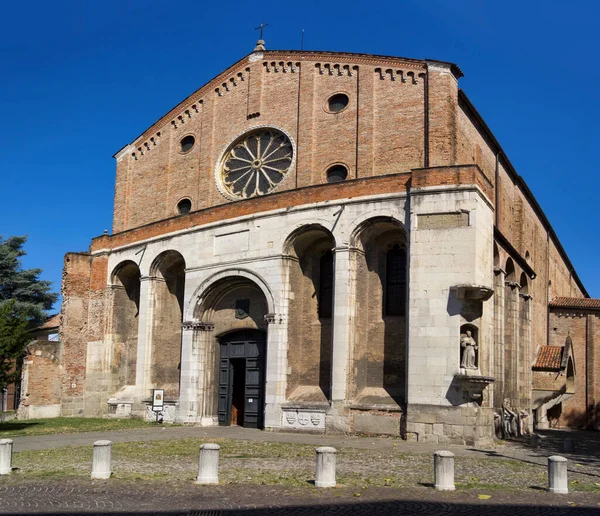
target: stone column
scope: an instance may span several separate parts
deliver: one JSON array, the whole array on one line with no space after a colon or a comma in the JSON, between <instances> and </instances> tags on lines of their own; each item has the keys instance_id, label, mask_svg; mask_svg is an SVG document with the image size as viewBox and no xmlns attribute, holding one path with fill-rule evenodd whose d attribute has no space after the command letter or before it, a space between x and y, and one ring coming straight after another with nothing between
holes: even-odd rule
<instances>
[{"instance_id":1,"label":"stone column","mask_svg":"<svg viewBox=\"0 0 600 516\"><path fill-rule=\"evenodd\" d=\"M498 267L494 269L495 276L494 283L494 308L495 312L494 317L494 372L493 376L497 379L491 387L494 393L493 406L499 408L501 407L504 399L504 376L505 366L504 345L505 331L504 327L505 319L505 290L504 286L505 282L505 271Z\"/></svg>"},{"instance_id":2,"label":"stone column","mask_svg":"<svg viewBox=\"0 0 600 516\"><path fill-rule=\"evenodd\" d=\"M214 325L211 323L196 321L182 323L182 344L181 367L180 401L178 415L178 420L182 422L200 422L202 426L211 426L216 424L216 410L212 405L212 384L214 380L214 356L216 344L213 335Z\"/></svg>"},{"instance_id":3,"label":"stone column","mask_svg":"<svg viewBox=\"0 0 600 516\"><path fill-rule=\"evenodd\" d=\"M287 320L282 314L267 314L264 319L268 324L266 359L265 413L265 418L264 422L265 428L281 428L281 405L286 401L287 375Z\"/></svg>"},{"instance_id":4,"label":"stone column","mask_svg":"<svg viewBox=\"0 0 600 516\"><path fill-rule=\"evenodd\" d=\"M519 386L520 408L529 410L529 399L531 395L532 385L532 362L531 341L532 337L531 318L531 312L532 306L531 295L519 292L519 343L520 347L519 360L519 365L521 369ZM529 430L532 430L532 426Z\"/></svg>"},{"instance_id":5,"label":"stone column","mask_svg":"<svg viewBox=\"0 0 600 516\"><path fill-rule=\"evenodd\" d=\"M315 487L335 487L336 483L336 456L337 450L332 447L320 447L316 449L316 466Z\"/></svg>"},{"instance_id":6,"label":"stone column","mask_svg":"<svg viewBox=\"0 0 600 516\"><path fill-rule=\"evenodd\" d=\"M443 491L451 491L455 490L454 477L454 459L455 455L451 452L447 451L436 451L434 454L434 485L436 490Z\"/></svg>"},{"instance_id":7,"label":"stone column","mask_svg":"<svg viewBox=\"0 0 600 516\"><path fill-rule=\"evenodd\" d=\"M520 408L519 387L519 354L520 350L519 319L518 315L519 309L519 295L520 285L514 281L509 281L505 283L505 337L504 346L505 350L504 389L504 398L509 398L511 407L516 408Z\"/></svg>"},{"instance_id":8,"label":"stone column","mask_svg":"<svg viewBox=\"0 0 600 516\"><path fill-rule=\"evenodd\" d=\"M94 442L93 463L91 477L93 479L108 479L111 475L111 454L112 442L108 440L99 440Z\"/></svg>"},{"instance_id":9,"label":"stone column","mask_svg":"<svg viewBox=\"0 0 600 516\"><path fill-rule=\"evenodd\" d=\"M334 289L332 365L332 375L331 398L333 402L346 400L348 389L347 380L350 361L352 331L352 324L354 317L354 305L353 301L354 287L354 277L355 261L352 256L356 251L348 247L337 247L333 249L335 254Z\"/></svg>"},{"instance_id":10,"label":"stone column","mask_svg":"<svg viewBox=\"0 0 600 516\"><path fill-rule=\"evenodd\" d=\"M12 473L12 459L13 439L0 439L0 475L6 475Z\"/></svg>"},{"instance_id":11,"label":"stone column","mask_svg":"<svg viewBox=\"0 0 600 516\"><path fill-rule=\"evenodd\" d=\"M553 493L562 494L568 494L567 463L567 459L560 456L552 456L548 458L548 491Z\"/></svg>"},{"instance_id":12,"label":"stone column","mask_svg":"<svg viewBox=\"0 0 600 516\"><path fill-rule=\"evenodd\" d=\"M200 446L199 464L198 475L196 483L199 484L218 484L219 452L220 446L216 444L207 443Z\"/></svg>"},{"instance_id":13,"label":"stone column","mask_svg":"<svg viewBox=\"0 0 600 516\"><path fill-rule=\"evenodd\" d=\"M153 295L153 278L147 277L140 277L140 296L138 322L138 338L137 351L136 374L136 402L141 404L141 400L151 397L151 374L152 352L152 335L154 304Z\"/></svg>"}]
</instances>

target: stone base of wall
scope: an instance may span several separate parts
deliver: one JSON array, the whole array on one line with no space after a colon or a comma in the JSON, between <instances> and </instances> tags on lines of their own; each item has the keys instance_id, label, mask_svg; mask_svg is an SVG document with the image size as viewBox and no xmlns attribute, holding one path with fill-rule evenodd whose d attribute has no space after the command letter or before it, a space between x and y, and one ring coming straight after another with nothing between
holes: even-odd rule
<instances>
[{"instance_id":1,"label":"stone base of wall","mask_svg":"<svg viewBox=\"0 0 600 516\"><path fill-rule=\"evenodd\" d=\"M83 417L88 415L84 413L85 405L85 401L83 396L71 397L64 396L61 401L61 406L60 415L64 417Z\"/></svg>"},{"instance_id":2,"label":"stone base of wall","mask_svg":"<svg viewBox=\"0 0 600 516\"><path fill-rule=\"evenodd\" d=\"M414 404L407 407L406 426L403 436L406 440L415 442L448 443L474 445L490 444L494 439L494 414L493 409L475 406L462 406L458 407L450 406L418 405Z\"/></svg>"},{"instance_id":3,"label":"stone base of wall","mask_svg":"<svg viewBox=\"0 0 600 516\"><path fill-rule=\"evenodd\" d=\"M18 409L17 414L17 418L21 420L34 419L42 419L59 417L61 414L61 404L41 405L42 406L28 405L21 404Z\"/></svg>"}]
</instances>

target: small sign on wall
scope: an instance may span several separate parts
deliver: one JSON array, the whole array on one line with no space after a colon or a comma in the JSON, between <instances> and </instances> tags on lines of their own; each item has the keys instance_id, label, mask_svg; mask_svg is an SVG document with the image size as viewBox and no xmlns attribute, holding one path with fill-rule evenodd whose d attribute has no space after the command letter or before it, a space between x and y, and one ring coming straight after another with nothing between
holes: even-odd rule
<instances>
[{"instance_id":1,"label":"small sign on wall","mask_svg":"<svg viewBox=\"0 0 600 516\"><path fill-rule=\"evenodd\" d=\"M152 393L152 411L157 412L163 411L164 405L164 389L153 389Z\"/></svg>"}]
</instances>

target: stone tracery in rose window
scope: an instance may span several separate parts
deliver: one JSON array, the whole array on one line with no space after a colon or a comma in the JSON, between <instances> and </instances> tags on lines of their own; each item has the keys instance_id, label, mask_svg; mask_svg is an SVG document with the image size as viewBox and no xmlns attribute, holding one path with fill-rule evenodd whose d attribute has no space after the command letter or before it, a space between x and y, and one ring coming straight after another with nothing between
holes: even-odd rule
<instances>
[{"instance_id":1,"label":"stone tracery in rose window","mask_svg":"<svg viewBox=\"0 0 600 516\"><path fill-rule=\"evenodd\" d=\"M271 191L278 186L285 177L292 165L293 159L293 147L288 137L282 132L275 129L262 129L246 135L237 141L223 157L221 171L221 183L226 193L233 197L242 198L248 198L263 195Z\"/></svg>"}]
</instances>

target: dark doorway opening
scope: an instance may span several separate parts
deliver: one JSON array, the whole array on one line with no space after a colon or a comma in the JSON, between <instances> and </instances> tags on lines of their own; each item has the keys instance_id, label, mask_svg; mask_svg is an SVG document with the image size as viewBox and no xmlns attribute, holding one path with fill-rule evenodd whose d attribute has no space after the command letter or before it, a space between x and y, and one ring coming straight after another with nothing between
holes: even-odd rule
<instances>
[{"instance_id":1,"label":"dark doorway opening","mask_svg":"<svg viewBox=\"0 0 600 516\"><path fill-rule=\"evenodd\" d=\"M219 424L223 426L236 425L253 428L262 428L264 417L264 377L265 333L257 330L244 330L227 334L219 339L220 350L219 369L219 391L218 414Z\"/></svg>"},{"instance_id":2,"label":"dark doorway opening","mask_svg":"<svg viewBox=\"0 0 600 516\"><path fill-rule=\"evenodd\" d=\"M244 418L245 390L246 359L230 359L230 371L232 388L231 403L231 414L230 425L236 425L243 426Z\"/></svg>"}]
</instances>

